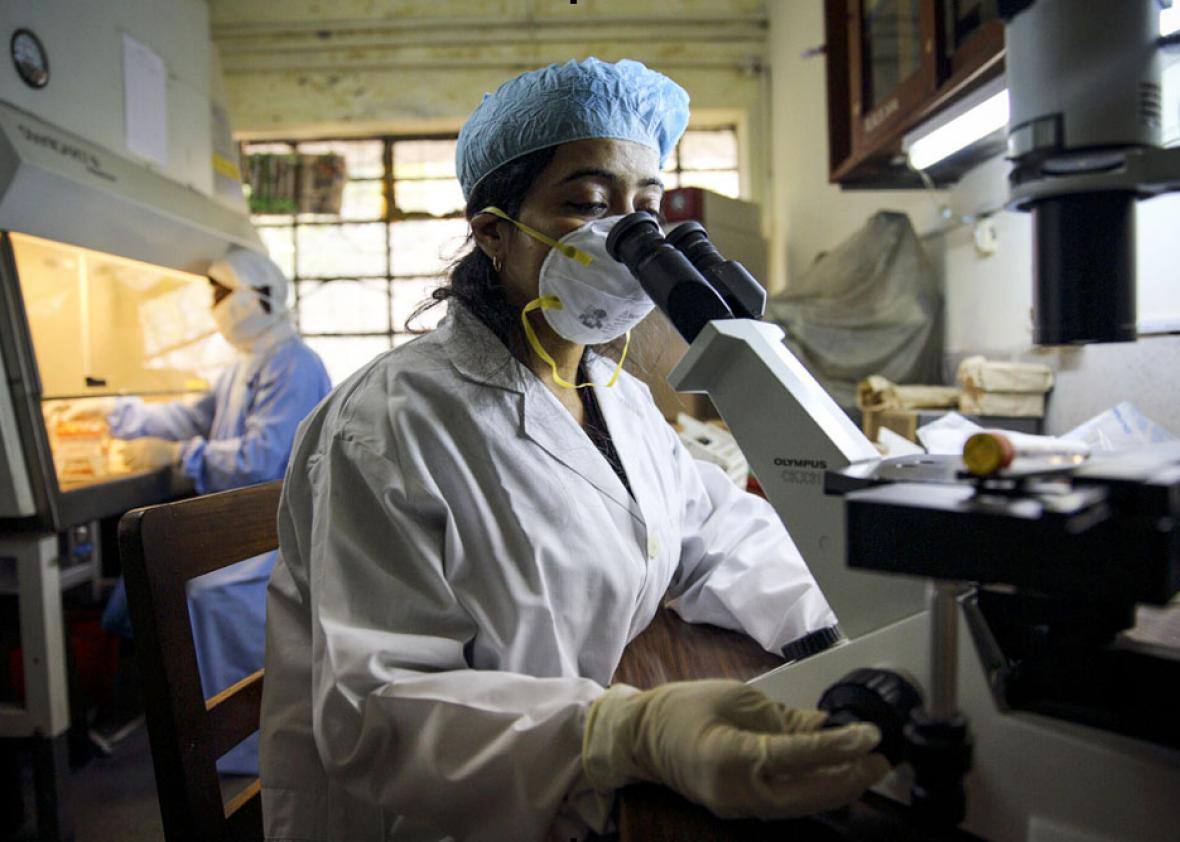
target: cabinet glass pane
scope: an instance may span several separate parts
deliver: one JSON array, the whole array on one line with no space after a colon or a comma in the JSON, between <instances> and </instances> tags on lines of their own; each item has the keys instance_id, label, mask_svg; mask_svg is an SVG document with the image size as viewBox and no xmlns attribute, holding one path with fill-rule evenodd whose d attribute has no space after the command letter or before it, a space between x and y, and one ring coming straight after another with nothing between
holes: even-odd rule
<instances>
[{"instance_id":1,"label":"cabinet glass pane","mask_svg":"<svg viewBox=\"0 0 1180 842\"><path fill-rule=\"evenodd\" d=\"M921 31L918 0L864 0L861 15L863 70L863 112L866 113L886 100L902 82L919 70L921 62Z\"/></svg>"},{"instance_id":2,"label":"cabinet glass pane","mask_svg":"<svg viewBox=\"0 0 1180 842\"><path fill-rule=\"evenodd\" d=\"M301 226L297 230L298 256L298 274L302 277L342 277L373 275L383 275L386 270L386 225L379 224L356 224Z\"/></svg>"},{"instance_id":3,"label":"cabinet glass pane","mask_svg":"<svg viewBox=\"0 0 1180 842\"><path fill-rule=\"evenodd\" d=\"M999 18L997 0L943 0L943 19L945 27L945 54L948 59L974 34L986 23Z\"/></svg>"},{"instance_id":4,"label":"cabinet glass pane","mask_svg":"<svg viewBox=\"0 0 1180 842\"><path fill-rule=\"evenodd\" d=\"M452 262L464 252L468 226L466 219L405 221L393 225L391 262L393 274L399 276L434 276L443 274Z\"/></svg>"},{"instance_id":5,"label":"cabinet glass pane","mask_svg":"<svg viewBox=\"0 0 1180 842\"><path fill-rule=\"evenodd\" d=\"M164 394L204 390L233 355L231 349L216 331L211 315L211 292L207 278L41 239L12 234L13 249L44 398L110 394Z\"/></svg>"},{"instance_id":6,"label":"cabinet glass pane","mask_svg":"<svg viewBox=\"0 0 1180 842\"><path fill-rule=\"evenodd\" d=\"M336 280L327 282L311 281L299 281L299 325L302 333L363 333L386 332L389 328L386 312L388 307L387 282L383 280Z\"/></svg>"},{"instance_id":7,"label":"cabinet glass pane","mask_svg":"<svg viewBox=\"0 0 1180 842\"><path fill-rule=\"evenodd\" d=\"M305 338L306 343L319 355L324 364L333 385L337 385L374 357L392 347L388 336L335 337L313 337Z\"/></svg>"},{"instance_id":8,"label":"cabinet glass pane","mask_svg":"<svg viewBox=\"0 0 1180 842\"><path fill-rule=\"evenodd\" d=\"M432 330L445 315L447 310L447 304L443 303L435 305L420 315L407 326L407 321L414 310L429 299L432 291L445 282L439 278L405 278L393 281L392 313L394 330L399 332L408 331L414 332Z\"/></svg>"}]
</instances>

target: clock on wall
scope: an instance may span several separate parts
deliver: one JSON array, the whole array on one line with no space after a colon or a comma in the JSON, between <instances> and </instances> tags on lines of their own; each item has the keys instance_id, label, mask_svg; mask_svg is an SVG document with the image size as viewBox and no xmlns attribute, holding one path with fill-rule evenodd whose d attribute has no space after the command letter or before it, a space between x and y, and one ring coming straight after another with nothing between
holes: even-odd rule
<instances>
[{"instance_id":1,"label":"clock on wall","mask_svg":"<svg viewBox=\"0 0 1180 842\"><path fill-rule=\"evenodd\" d=\"M38 37L31 30L20 28L13 33L10 43L10 51L15 68L24 82L32 88L43 88L49 80L49 61L44 47Z\"/></svg>"}]
</instances>

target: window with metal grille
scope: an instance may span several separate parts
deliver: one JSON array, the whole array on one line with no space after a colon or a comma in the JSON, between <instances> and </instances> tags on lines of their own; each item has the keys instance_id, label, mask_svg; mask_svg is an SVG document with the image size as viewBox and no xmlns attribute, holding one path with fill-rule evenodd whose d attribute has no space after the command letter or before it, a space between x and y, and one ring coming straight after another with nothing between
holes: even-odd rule
<instances>
[{"instance_id":1,"label":"window with metal grille","mask_svg":"<svg viewBox=\"0 0 1180 842\"><path fill-rule=\"evenodd\" d=\"M271 256L292 280L292 308L300 334L321 356L335 384L376 355L434 327L446 308L435 307L407 326L407 317L444 281L449 265L465 251L468 228L464 215L464 203L454 169L455 136L386 136L344 139L254 141L243 144L243 155L338 155L344 159L347 176L338 214L290 213L254 214L252 218ZM667 187L696 186L734 197L740 195L736 129L689 129L667 161L664 178Z\"/></svg>"}]
</instances>

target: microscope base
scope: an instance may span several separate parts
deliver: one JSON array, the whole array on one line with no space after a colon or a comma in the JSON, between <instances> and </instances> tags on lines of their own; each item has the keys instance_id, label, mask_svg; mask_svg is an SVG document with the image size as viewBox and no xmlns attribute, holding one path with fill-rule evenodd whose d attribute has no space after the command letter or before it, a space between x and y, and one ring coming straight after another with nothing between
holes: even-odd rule
<instances>
[{"instance_id":1,"label":"microscope base","mask_svg":"<svg viewBox=\"0 0 1180 842\"><path fill-rule=\"evenodd\" d=\"M985 838L1035 842L1045 839L1080 838L1090 840L1173 840L1180 821L1180 752L1119 735L1034 714L1001 712L996 706L965 619L960 612L957 703L969 722L975 740L973 769L966 777L967 815L962 828ZM928 650L929 620L925 611L800 662L787 665L754 679L751 683L784 704L813 707L830 684L857 667L872 666L901 669L921 678L929 674ZM911 780L904 766L876 790L901 802L908 802Z\"/></svg>"}]
</instances>

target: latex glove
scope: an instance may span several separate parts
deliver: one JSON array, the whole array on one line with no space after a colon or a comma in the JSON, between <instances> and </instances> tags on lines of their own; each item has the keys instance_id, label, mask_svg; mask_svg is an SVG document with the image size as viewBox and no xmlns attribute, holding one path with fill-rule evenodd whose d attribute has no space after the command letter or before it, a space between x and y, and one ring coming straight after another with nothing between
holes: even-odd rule
<instances>
[{"instance_id":1,"label":"latex glove","mask_svg":"<svg viewBox=\"0 0 1180 842\"><path fill-rule=\"evenodd\" d=\"M786 708L753 687L734 681L711 680L671 683L643 692L623 684L610 688L590 706L583 738L583 767L591 784L602 793L636 781L660 782L721 817L793 818L849 804L886 775L891 767L883 755L871 753L880 740L879 730L873 724L861 723L821 731L826 715L820 711Z\"/></svg>"},{"instance_id":2,"label":"latex glove","mask_svg":"<svg viewBox=\"0 0 1180 842\"><path fill-rule=\"evenodd\" d=\"M100 420L105 421L114 410L116 405L116 399L112 397L100 397L96 398L85 398L73 401L61 414L60 419L65 422Z\"/></svg>"},{"instance_id":3,"label":"latex glove","mask_svg":"<svg viewBox=\"0 0 1180 842\"><path fill-rule=\"evenodd\" d=\"M132 471L148 470L178 462L181 443L154 437L141 437L124 441L122 448L122 457L128 469Z\"/></svg>"}]
</instances>

